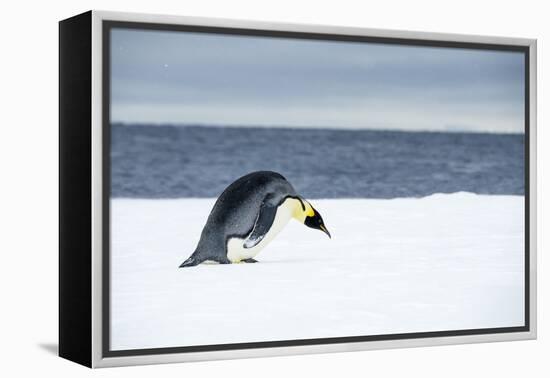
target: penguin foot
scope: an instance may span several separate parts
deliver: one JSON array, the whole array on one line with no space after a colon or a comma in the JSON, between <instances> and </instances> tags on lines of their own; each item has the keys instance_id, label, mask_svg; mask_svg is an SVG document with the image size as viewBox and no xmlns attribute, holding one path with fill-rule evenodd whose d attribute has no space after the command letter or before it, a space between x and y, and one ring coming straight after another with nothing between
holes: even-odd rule
<instances>
[{"instance_id":1,"label":"penguin foot","mask_svg":"<svg viewBox=\"0 0 550 378\"><path fill-rule=\"evenodd\" d=\"M258 261L253 258L249 258L247 259L243 259L242 262L247 263L257 263Z\"/></svg>"}]
</instances>

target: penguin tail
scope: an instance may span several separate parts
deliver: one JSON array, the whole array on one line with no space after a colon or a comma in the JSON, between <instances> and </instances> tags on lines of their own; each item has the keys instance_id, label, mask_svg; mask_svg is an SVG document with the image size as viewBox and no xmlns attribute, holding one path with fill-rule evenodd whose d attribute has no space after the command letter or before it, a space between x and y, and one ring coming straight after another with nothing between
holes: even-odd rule
<instances>
[{"instance_id":1,"label":"penguin tail","mask_svg":"<svg viewBox=\"0 0 550 378\"><path fill-rule=\"evenodd\" d=\"M201 261L197 259L196 259L193 255L190 257L182 263L179 267L179 268L195 266L199 264Z\"/></svg>"},{"instance_id":2,"label":"penguin tail","mask_svg":"<svg viewBox=\"0 0 550 378\"><path fill-rule=\"evenodd\" d=\"M179 268L195 266L199 264L199 262L192 256L191 256L180 265Z\"/></svg>"}]
</instances>

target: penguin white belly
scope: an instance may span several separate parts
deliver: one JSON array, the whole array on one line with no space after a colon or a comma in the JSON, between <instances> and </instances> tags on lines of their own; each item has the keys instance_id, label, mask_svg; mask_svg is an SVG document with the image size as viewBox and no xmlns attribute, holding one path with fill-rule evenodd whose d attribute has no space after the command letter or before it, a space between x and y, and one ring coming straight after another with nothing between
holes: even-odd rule
<instances>
[{"instance_id":1,"label":"penguin white belly","mask_svg":"<svg viewBox=\"0 0 550 378\"><path fill-rule=\"evenodd\" d=\"M295 209L295 200L289 198L278 207L272 226L262 240L258 244L251 248L245 248L244 245L246 238L231 238L227 244L227 256L230 261L234 263L247 259L255 257L286 225L293 216Z\"/></svg>"}]
</instances>

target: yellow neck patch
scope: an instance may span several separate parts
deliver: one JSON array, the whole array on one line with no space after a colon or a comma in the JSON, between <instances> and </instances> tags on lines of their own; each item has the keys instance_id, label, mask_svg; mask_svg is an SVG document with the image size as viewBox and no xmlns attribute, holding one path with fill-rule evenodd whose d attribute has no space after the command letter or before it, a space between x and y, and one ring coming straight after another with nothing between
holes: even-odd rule
<instances>
[{"instance_id":1,"label":"yellow neck patch","mask_svg":"<svg viewBox=\"0 0 550 378\"><path fill-rule=\"evenodd\" d=\"M302 199L302 203L299 199L289 198L286 202L288 201L293 208L293 217L297 220L303 223L308 216L314 216L315 212L312 206L306 200ZM304 208L302 205L303 202Z\"/></svg>"}]
</instances>

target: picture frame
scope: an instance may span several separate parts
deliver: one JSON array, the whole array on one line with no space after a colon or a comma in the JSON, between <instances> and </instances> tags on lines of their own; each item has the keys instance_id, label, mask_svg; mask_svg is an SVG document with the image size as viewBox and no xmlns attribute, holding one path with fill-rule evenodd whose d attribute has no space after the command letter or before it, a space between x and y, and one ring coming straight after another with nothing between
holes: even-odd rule
<instances>
[{"instance_id":1,"label":"picture frame","mask_svg":"<svg viewBox=\"0 0 550 378\"><path fill-rule=\"evenodd\" d=\"M59 356L92 368L132 365L334 352L531 339L536 338L536 217L537 211L536 174L536 40L531 39L402 31L332 26L292 24L101 11L90 11L59 22L59 129L60 183L59 280ZM112 348L113 271L111 250L113 218L111 196L114 181L112 167L113 97L117 95L113 88L113 30L168 32L255 38L259 41L276 39L338 43L369 44L482 51L513 52L521 55L524 74L522 78L523 156L522 164L523 218L512 220L523 227L522 314L524 323L519 325L354 335L342 334L323 337L277 339L231 342L225 341L185 346L163 345L152 347ZM117 324L124 323L128 319L122 318Z\"/></svg>"}]
</instances>

